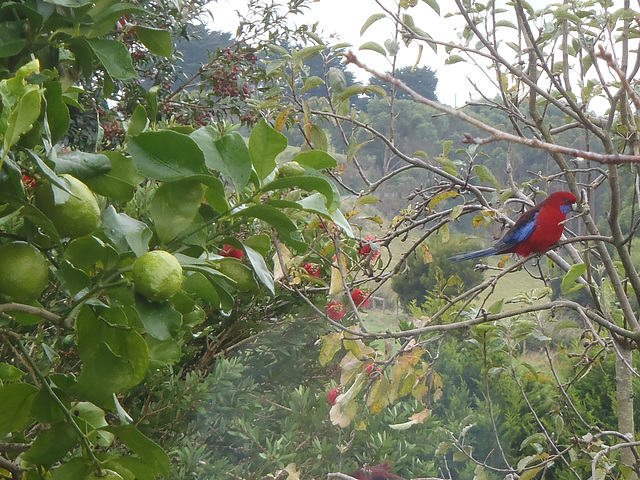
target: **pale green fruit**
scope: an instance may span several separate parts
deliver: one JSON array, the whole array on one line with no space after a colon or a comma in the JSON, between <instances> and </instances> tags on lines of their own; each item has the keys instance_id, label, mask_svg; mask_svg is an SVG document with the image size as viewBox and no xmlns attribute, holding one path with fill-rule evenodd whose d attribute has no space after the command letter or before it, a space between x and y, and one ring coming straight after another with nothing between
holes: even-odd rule
<instances>
[{"instance_id":1,"label":"pale green fruit","mask_svg":"<svg viewBox=\"0 0 640 480\"><path fill-rule=\"evenodd\" d=\"M161 250L154 250L144 254L135 261L133 272L133 279L136 291L151 301L162 302L168 300L179 291L182 283L182 268L179 262L171 253Z\"/></svg>"},{"instance_id":2,"label":"pale green fruit","mask_svg":"<svg viewBox=\"0 0 640 480\"><path fill-rule=\"evenodd\" d=\"M52 185L48 183L42 185L36 189L36 206L49 217L61 237L77 238L91 233L97 229L101 223L99 206L95 195L83 182L68 174L60 175L69 182L70 189L73 194L64 203L55 205Z\"/></svg>"},{"instance_id":3,"label":"pale green fruit","mask_svg":"<svg viewBox=\"0 0 640 480\"><path fill-rule=\"evenodd\" d=\"M49 265L46 259L38 249L28 243L19 241L0 246L0 293L14 302L28 303L39 298L42 292L48 283Z\"/></svg>"}]
</instances>

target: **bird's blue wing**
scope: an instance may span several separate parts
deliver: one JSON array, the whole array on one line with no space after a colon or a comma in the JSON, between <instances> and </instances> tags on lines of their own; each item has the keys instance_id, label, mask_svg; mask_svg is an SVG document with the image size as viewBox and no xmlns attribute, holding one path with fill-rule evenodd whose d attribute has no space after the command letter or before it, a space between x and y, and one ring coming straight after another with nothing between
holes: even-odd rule
<instances>
[{"instance_id":1,"label":"bird's blue wing","mask_svg":"<svg viewBox=\"0 0 640 480\"><path fill-rule=\"evenodd\" d=\"M534 231L536 227L536 219L539 212L538 212L537 208L529 211L518 220L518 221L495 246L496 249L499 253L512 247L528 239Z\"/></svg>"}]
</instances>

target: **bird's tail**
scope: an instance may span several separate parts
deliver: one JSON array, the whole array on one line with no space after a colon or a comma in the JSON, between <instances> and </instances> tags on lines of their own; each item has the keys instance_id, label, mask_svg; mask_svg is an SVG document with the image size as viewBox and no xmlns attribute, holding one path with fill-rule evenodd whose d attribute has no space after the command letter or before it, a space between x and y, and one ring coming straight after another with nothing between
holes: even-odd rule
<instances>
[{"instance_id":1,"label":"bird's tail","mask_svg":"<svg viewBox=\"0 0 640 480\"><path fill-rule=\"evenodd\" d=\"M482 250L468 252L456 255L449 257L449 260L455 263L467 260L476 258L480 258L496 254L497 252L494 247L490 247Z\"/></svg>"}]
</instances>

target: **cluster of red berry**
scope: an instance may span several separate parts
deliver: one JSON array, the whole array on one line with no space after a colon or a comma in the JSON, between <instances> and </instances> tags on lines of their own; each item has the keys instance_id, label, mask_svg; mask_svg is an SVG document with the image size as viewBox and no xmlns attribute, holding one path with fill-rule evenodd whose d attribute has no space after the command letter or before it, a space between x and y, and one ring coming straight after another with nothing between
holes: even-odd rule
<instances>
[{"instance_id":1,"label":"cluster of red berry","mask_svg":"<svg viewBox=\"0 0 640 480\"><path fill-rule=\"evenodd\" d=\"M245 99L255 92L254 88L244 80L247 78L250 71L257 61L257 56L253 53L247 53L239 49L234 51L228 47L221 50L220 54L211 64L211 68L206 71L210 76L212 88L214 92L218 97L225 98L231 97ZM239 79L244 81L239 82Z\"/></svg>"}]
</instances>

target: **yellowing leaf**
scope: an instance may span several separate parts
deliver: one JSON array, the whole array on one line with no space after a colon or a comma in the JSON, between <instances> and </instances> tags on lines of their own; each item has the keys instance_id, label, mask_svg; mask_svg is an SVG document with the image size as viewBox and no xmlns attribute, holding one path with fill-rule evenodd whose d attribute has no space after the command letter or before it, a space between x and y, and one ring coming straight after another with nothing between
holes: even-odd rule
<instances>
[{"instance_id":1,"label":"yellowing leaf","mask_svg":"<svg viewBox=\"0 0 640 480\"><path fill-rule=\"evenodd\" d=\"M429 264L433 262L433 256L429 249L427 245L423 243L423 244L420 245L422 253L423 261L425 264Z\"/></svg>"},{"instance_id":2,"label":"yellowing leaf","mask_svg":"<svg viewBox=\"0 0 640 480\"><path fill-rule=\"evenodd\" d=\"M483 224L481 223L484 223L485 219L485 218L480 214L473 216L473 227L475 228Z\"/></svg>"},{"instance_id":3,"label":"yellowing leaf","mask_svg":"<svg viewBox=\"0 0 640 480\"><path fill-rule=\"evenodd\" d=\"M343 292L345 289L343 281L338 268L337 267L337 259L334 259L335 266L331 266L331 273L329 295L336 295ZM341 261L342 267L346 274L347 258L345 255L341 253Z\"/></svg>"},{"instance_id":4,"label":"yellowing leaf","mask_svg":"<svg viewBox=\"0 0 640 480\"><path fill-rule=\"evenodd\" d=\"M503 268L506 264L509 259L509 255L504 255L500 260L498 264L496 265L500 268Z\"/></svg>"},{"instance_id":5,"label":"yellowing leaf","mask_svg":"<svg viewBox=\"0 0 640 480\"><path fill-rule=\"evenodd\" d=\"M274 276L274 281L278 281L284 279L285 277L282 265L276 252L273 257L274 269L273 278ZM285 268L292 258L291 253L287 247L283 245L280 246L281 252L282 260L285 266Z\"/></svg>"},{"instance_id":6,"label":"yellowing leaf","mask_svg":"<svg viewBox=\"0 0 640 480\"><path fill-rule=\"evenodd\" d=\"M366 404L369 408L370 412L375 415L380 414L389 402L389 394L390 386L388 381L385 376L380 376L373 384L367 396Z\"/></svg>"},{"instance_id":7,"label":"yellowing leaf","mask_svg":"<svg viewBox=\"0 0 640 480\"><path fill-rule=\"evenodd\" d=\"M430 414L430 410L426 408L420 412L418 412L411 416L410 419L422 424L424 424L424 423L429 416Z\"/></svg>"},{"instance_id":8,"label":"yellowing leaf","mask_svg":"<svg viewBox=\"0 0 640 480\"><path fill-rule=\"evenodd\" d=\"M441 202L449 198L451 198L460 195L458 192L454 191L446 191L440 193L433 197L429 203L429 210L433 211L436 205Z\"/></svg>"},{"instance_id":9,"label":"yellowing leaf","mask_svg":"<svg viewBox=\"0 0 640 480\"><path fill-rule=\"evenodd\" d=\"M335 355L342 347L342 334L336 332L325 335L322 339L322 345L321 350L319 356L319 361L321 366L325 366L332 360Z\"/></svg>"}]
</instances>

